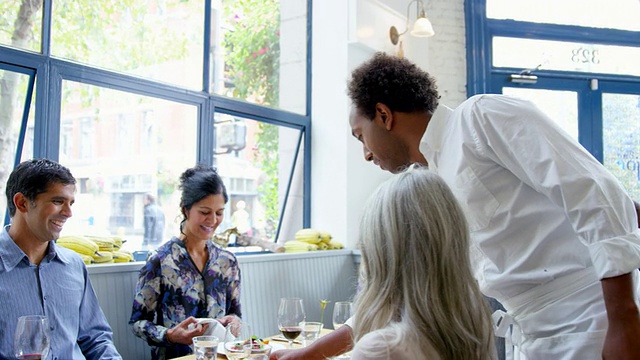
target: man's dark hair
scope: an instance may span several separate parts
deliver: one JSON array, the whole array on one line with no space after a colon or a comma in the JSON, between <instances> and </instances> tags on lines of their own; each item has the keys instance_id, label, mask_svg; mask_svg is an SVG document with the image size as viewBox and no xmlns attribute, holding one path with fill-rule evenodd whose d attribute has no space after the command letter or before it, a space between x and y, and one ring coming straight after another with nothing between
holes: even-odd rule
<instances>
[{"instance_id":1,"label":"man's dark hair","mask_svg":"<svg viewBox=\"0 0 640 360\"><path fill-rule=\"evenodd\" d=\"M56 162L46 159L31 159L23 162L16 166L8 178L6 189L7 205L9 210L9 214L12 219L16 212L16 207L13 201L14 194L21 193L32 203L39 194L46 192L49 186L54 183L60 183L66 185L75 185L76 181L69 169Z\"/></svg>"},{"instance_id":2,"label":"man's dark hair","mask_svg":"<svg viewBox=\"0 0 640 360\"><path fill-rule=\"evenodd\" d=\"M391 111L408 112L427 112L431 113L437 108L439 97L434 78L406 59L378 52L374 57L361 65L352 72L348 87L348 95L360 113L372 120L375 116L375 107L377 103L382 103L389 107Z\"/></svg>"}]
</instances>

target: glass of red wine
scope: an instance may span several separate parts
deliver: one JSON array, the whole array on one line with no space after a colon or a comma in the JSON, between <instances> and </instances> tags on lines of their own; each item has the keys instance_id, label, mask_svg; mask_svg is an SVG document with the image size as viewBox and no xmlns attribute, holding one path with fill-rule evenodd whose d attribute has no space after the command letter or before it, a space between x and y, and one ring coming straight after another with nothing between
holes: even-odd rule
<instances>
[{"instance_id":1,"label":"glass of red wine","mask_svg":"<svg viewBox=\"0 0 640 360\"><path fill-rule=\"evenodd\" d=\"M14 336L14 353L16 358L26 360L36 360L45 359L48 355L50 343L49 332L49 325L46 317L38 315L23 316L18 318Z\"/></svg>"},{"instance_id":2,"label":"glass of red wine","mask_svg":"<svg viewBox=\"0 0 640 360\"><path fill-rule=\"evenodd\" d=\"M302 333L302 324L306 319L302 299L298 298L281 298L278 313L278 325L280 330L284 337L288 340L289 348L291 348L294 340Z\"/></svg>"}]
</instances>

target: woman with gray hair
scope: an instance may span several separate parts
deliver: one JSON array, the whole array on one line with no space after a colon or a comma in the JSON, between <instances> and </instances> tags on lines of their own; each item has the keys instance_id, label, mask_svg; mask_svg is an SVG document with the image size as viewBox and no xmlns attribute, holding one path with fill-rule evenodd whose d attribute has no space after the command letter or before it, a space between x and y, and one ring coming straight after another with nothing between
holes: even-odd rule
<instances>
[{"instance_id":1,"label":"woman with gray hair","mask_svg":"<svg viewBox=\"0 0 640 360\"><path fill-rule=\"evenodd\" d=\"M356 297L354 331L355 344L351 359L491 359L495 357L490 312L470 269L468 225L462 210L448 186L440 177L424 168L412 167L382 184L370 198L361 221L359 243L362 254L362 289Z\"/></svg>"}]
</instances>

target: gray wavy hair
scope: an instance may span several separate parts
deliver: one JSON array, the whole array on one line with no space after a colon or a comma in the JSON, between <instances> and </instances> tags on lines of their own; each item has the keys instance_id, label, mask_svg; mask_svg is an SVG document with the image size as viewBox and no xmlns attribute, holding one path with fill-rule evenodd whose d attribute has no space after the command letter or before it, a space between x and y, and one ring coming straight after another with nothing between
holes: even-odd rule
<instances>
[{"instance_id":1,"label":"gray wavy hair","mask_svg":"<svg viewBox=\"0 0 640 360\"><path fill-rule=\"evenodd\" d=\"M469 230L463 211L448 186L441 177L423 167L414 166L395 176L381 185L368 200L360 225L359 246L362 252L362 290L356 295L355 309L354 337L356 341L371 331L387 327L393 329L394 336L390 339L390 346L398 345L403 341L410 341L420 345L425 354L437 351L443 359L492 359L495 355L491 317L487 304L471 271L469 256Z\"/></svg>"}]
</instances>

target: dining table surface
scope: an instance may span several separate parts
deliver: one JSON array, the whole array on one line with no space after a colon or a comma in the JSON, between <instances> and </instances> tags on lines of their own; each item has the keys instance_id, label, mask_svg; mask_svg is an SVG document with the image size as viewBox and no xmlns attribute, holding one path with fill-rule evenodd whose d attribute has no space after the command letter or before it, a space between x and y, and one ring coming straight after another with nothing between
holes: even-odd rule
<instances>
[{"instance_id":1,"label":"dining table surface","mask_svg":"<svg viewBox=\"0 0 640 360\"><path fill-rule=\"evenodd\" d=\"M281 334L279 334L268 337L270 343L274 341L281 342L288 348L288 343ZM195 360L195 354L191 354L189 355L183 356L175 358L171 360ZM292 349L301 348L302 346L302 342L300 339L296 339L292 345ZM320 333L320 337L324 336L334 331L333 329L325 329L323 328ZM226 355L218 353L217 356L218 359L226 359Z\"/></svg>"}]
</instances>

